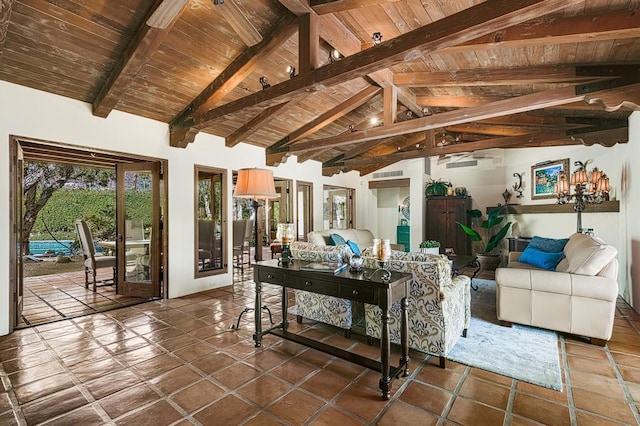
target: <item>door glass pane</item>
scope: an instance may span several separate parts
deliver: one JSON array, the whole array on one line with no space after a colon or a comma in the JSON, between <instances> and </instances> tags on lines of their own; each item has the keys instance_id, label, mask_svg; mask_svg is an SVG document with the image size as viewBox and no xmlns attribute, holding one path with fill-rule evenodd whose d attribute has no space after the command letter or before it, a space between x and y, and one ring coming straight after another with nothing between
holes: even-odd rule
<instances>
[{"instance_id":1,"label":"door glass pane","mask_svg":"<svg viewBox=\"0 0 640 426\"><path fill-rule=\"evenodd\" d=\"M153 249L150 235L155 231L151 227L153 206L152 195L152 179L148 171L125 171L124 176L125 181L124 208L125 225L123 236L125 244L125 279L130 282L151 283L151 253Z\"/></svg>"},{"instance_id":2,"label":"door glass pane","mask_svg":"<svg viewBox=\"0 0 640 426\"><path fill-rule=\"evenodd\" d=\"M224 242L224 231L223 220L224 214L223 197L225 172L221 170L201 167L196 167L196 228L195 232L196 252L196 276L209 275L206 273L220 271L225 269Z\"/></svg>"},{"instance_id":3,"label":"door glass pane","mask_svg":"<svg viewBox=\"0 0 640 426\"><path fill-rule=\"evenodd\" d=\"M297 182L297 240L300 241L306 241L306 236L312 229L312 183Z\"/></svg>"}]
</instances>

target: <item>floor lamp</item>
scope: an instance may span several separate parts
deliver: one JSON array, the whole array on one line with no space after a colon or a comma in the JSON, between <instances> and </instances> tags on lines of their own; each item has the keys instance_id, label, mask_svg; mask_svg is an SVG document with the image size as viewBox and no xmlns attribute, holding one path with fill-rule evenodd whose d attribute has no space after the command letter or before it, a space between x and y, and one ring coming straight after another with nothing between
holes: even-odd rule
<instances>
[{"instance_id":1,"label":"floor lamp","mask_svg":"<svg viewBox=\"0 0 640 426\"><path fill-rule=\"evenodd\" d=\"M258 209L260 205L258 200L262 199L266 200L270 199L279 198L279 196L276 192L274 183L273 172L270 170L254 168L247 168L238 170L237 180L234 193L234 197L243 198L248 198L252 200L252 207L254 210L254 228L255 250L254 258L257 263L258 259L258 251L260 248L260 239L258 233ZM239 324L243 314L255 310L252 308L246 308L240 313L234 329L239 329ZM271 313L266 305L261 307L268 312L271 321L273 324Z\"/></svg>"}]
</instances>

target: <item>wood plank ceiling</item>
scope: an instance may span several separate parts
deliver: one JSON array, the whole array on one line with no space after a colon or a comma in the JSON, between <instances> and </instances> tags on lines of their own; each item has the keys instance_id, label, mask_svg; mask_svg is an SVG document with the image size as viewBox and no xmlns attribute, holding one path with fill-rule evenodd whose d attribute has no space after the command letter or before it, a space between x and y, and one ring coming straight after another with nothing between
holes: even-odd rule
<instances>
[{"instance_id":1,"label":"wood plank ceiling","mask_svg":"<svg viewBox=\"0 0 640 426\"><path fill-rule=\"evenodd\" d=\"M113 109L169 123L173 147L187 148L199 131L224 137L228 146L243 142L266 148L267 163L275 165L294 153L299 161L316 160L322 162L325 175L353 169L364 175L399 160L496 148L539 147L573 144L601 144L607 146L628 141L627 116L640 106L640 2L633 0L226 0L219 4L208 0L0 0L0 79L90 103L96 116L107 117ZM329 53L336 49L340 57L332 62ZM288 64L296 68L292 78L286 69ZM373 43L374 33L380 33L381 43Z\"/></svg>"}]
</instances>

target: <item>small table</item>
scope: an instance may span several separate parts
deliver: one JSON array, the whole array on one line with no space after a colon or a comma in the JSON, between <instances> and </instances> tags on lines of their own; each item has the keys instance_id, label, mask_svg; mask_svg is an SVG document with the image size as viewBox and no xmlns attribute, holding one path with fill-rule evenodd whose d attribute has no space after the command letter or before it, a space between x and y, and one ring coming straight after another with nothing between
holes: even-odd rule
<instances>
[{"instance_id":1,"label":"small table","mask_svg":"<svg viewBox=\"0 0 640 426\"><path fill-rule=\"evenodd\" d=\"M379 383L383 399L390 399L391 383L394 378L398 378L401 374L405 377L409 375L408 326L408 303L409 285L412 275L407 273L390 272L389 282L384 282L381 278L383 274L364 269L364 273L354 273L346 269L334 275L330 272L321 272L301 270L302 261L294 260L285 265L275 260L257 262L254 266L255 298L255 312L259 312L262 308L261 296L262 282L282 286L282 322L263 331L261 314L255 313L255 332L253 336L256 347L260 347L263 335L272 334L366 367L382 373ZM381 362L287 331L288 323L287 317L288 305L287 288L297 289L324 295L333 296L376 305L382 309L382 328L380 349L381 353ZM398 367L390 367L390 347L389 322L391 305L397 300L401 300L402 311L401 338L402 353Z\"/></svg>"},{"instance_id":2,"label":"small table","mask_svg":"<svg viewBox=\"0 0 640 426\"><path fill-rule=\"evenodd\" d=\"M476 256L457 255L447 257L453 262L452 267L452 272L454 275L458 275L460 269L469 266L476 268L471 278L471 283L470 285L473 290L478 290L478 286L473 284L473 280L479 272L481 270L481 266Z\"/></svg>"}]
</instances>

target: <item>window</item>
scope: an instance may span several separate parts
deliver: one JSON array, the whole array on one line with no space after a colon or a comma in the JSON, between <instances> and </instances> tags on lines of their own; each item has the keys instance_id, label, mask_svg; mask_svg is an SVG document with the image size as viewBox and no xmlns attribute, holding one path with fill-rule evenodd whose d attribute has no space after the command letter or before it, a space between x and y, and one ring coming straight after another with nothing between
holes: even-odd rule
<instances>
[{"instance_id":1,"label":"window","mask_svg":"<svg viewBox=\"0 0 640 426\"><path fill-rule=\"evenodd\" d=\"M226 205L224 201L226 197L226 170L195 165L195 278L226 272L227 267L226 238Z\"/></svg>"}]
</instances>

